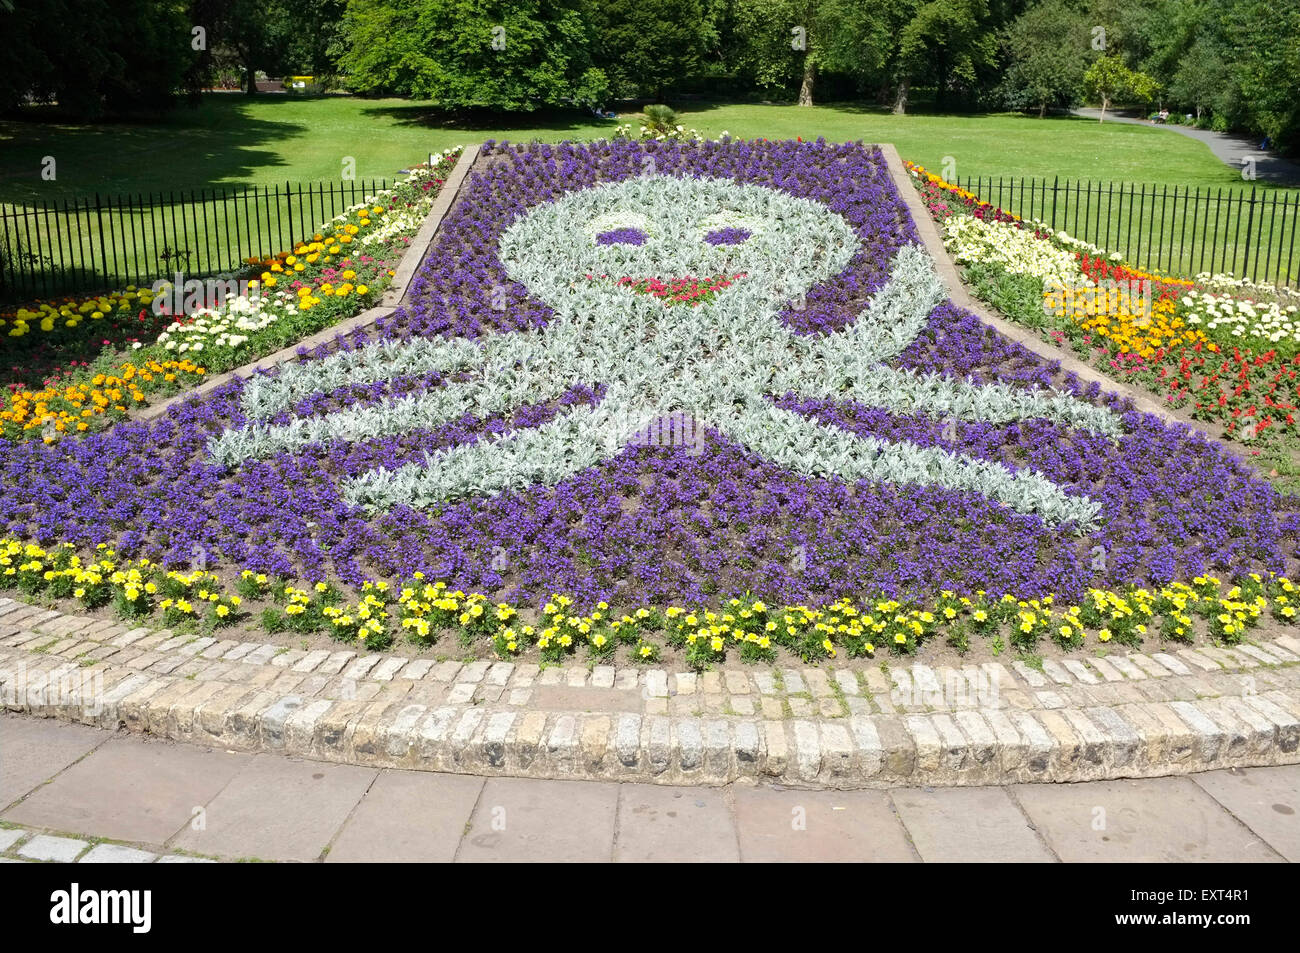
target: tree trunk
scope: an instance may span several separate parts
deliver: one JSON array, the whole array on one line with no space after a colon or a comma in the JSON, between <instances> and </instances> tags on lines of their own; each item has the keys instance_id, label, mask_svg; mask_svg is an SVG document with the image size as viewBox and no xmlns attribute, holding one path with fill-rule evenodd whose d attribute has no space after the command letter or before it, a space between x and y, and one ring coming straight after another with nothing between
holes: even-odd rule
<instances>
[{"instance_id":1,"label":"tree trunk","mask_svg":"<svg viewBox=\"0 0 1300 953\"><path fill-rule=\"evenodd\" d=\"M1202 116L1202 107L1198 104L1196 107L1196 120L1199 122Z\"/></svg>"},{"instance_id":2,"label":"tree trunk","mask_svg":"<svg viewBox=\"0 0 1300 953\"><path fill-rule=\"evenodd\" d=\"M253 96L257 94L256 77L256 70L251 67L245 67L246 77L246 95Z\"/></svg>"},{"instance_id":3,"label":"tree trunk","mask_svg":"<svg viewBox=\"0 0 1300 953\"><path fill-rule=\"evenodd\" d=\"M1046 103L1045 101L1040 103L1038 114L1038 119L1042 119L1045 117Z\"/></svg>"},{"instance_id":4,"label":"tree trunk","mask_svg":"<svg viewBox=\"0 0 1300 953\"><path fill-rule=\"evenodd\" d=\"M1110 101L1108 97L1103 95L1102 102L1101 112L1099 116L1099 123L1104 121L1104 116L1106 111L1110 104Z\"/></svg>"},{"instance_id":5,"label":"tree trunk","mask_svg":"<svg viewBox=\"0 0 1300 953\"><path fill-rule=\"evenodd\" d=\"M805 62L798 102L798 106L813 106L813 89L816 71L816 62L805 53Z\"/></svg>"},{"instance_id":6,"label":"tree trunk","mask_svg":"<svg viewBox=\"0 0 1300 953\"><path fill-rule=\"evenodd\" d=\"M893 110L893 115L904 115L905 113L910 87L910 78L904 78L898 84Z\"/></svg>"}]
</instances>

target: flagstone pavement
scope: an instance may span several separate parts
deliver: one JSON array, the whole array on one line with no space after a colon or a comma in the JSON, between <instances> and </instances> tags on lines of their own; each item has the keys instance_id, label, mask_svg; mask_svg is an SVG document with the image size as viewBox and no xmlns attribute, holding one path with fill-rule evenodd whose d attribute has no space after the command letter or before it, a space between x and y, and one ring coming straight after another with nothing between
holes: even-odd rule
<instances>
[{"instance_id":1,"label":"flagstone pavement","mask_svg":"<svg viewBox=\"0 0 1300 953\"><path fill-rule=\"evenodd\" d=\"M1179 777L1055 784L847 791L814 790L741 782L718 787L480 777L313 762L273 753L229 752L22 715L0 714L0 862L368 861L1064 861L1292 861L1300 859L1300 765L1226 769Z\"/></svg>"}]
</instances>

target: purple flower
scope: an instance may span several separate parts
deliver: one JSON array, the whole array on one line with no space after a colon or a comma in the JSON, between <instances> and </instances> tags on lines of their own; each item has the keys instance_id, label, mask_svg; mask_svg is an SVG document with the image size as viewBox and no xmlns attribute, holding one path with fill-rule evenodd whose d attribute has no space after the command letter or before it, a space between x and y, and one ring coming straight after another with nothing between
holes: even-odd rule
<instances>
[{"instance_id":1,"label":"purple flower","mask_svg":"<svg viewBox=\"0 0 1300 953\"><path fill-rule=\"evenodd\" d=\"M596 236L596 244L601 245L624 244L640 246L644 244L647 238L646 233L640 229L632 227L623 227L602 232Z\"/></svg>"},{"instance_id":2,"label":"purple flower","mask_svg":"<svg viewBox=\"0 0 1300 953\"><path fill-rule=\"evenodd\" d=\"M149 423L124 422L107 432L52 444L0 442L0 531L47 543L114 543L123 552L184 566L198 546L232 566L314 580L331 576L348 583L421 571L459 588L540 603L553 591L567 591L587 606L601 599L626 604L704 600L747 593L770 602L822 602L841 596L931 596L941 588L1079 599L1090 586L1161 583L1210 571L1227 579L1252 571L1295 572L1300 531L1300 499L1282 496L1224 447L1191 430L1133 410L1118 397L1079 381L946 301L931 313L927 327L894 364L920 372L1025 387L1055 387L1121 414L1125 433L1115 442L1040 420L950 427L930 416L774 392L768 399L818 422L886 440L945 446L1016 469L1035 469L1064 489L1103 502L1098 529L1080 536L970 493L924 486L817 479L796 475L709 431L701 449L633 446L559 484L449 501L436 508L372 514L343 502L339 484L355 474L423 459L425 453L544 423L568 407L602 400L602 380L573 380L559 399L490 418L468 415L432 430L303 448L224 470L207 457L209 439L246 421L236 380ZM895 251L918 236L879 151L858 144L726 141L484 146L485 165L468 179L411 284L409 303L366 330L309 350L304 361L386 339L477 336L545 327L552 311L507 276L496 250L501 233L527 209L572 191L640 175L647 154L663 175L728 178L824 203L854 228L861 248L841 273L779 316L797 334L817 335L849 325L888 278ZM296 403L295 417L412 395L459 379L429 374L328 390ZM636 229L614 229L596 241L632 241Z\"/></svg>"},{"instance_id":3,"label":"purple flower","mask_svg":"<svg viewBox=\"0 0 1300 953\"><path fill-rule=\"evenodd\" d=\"M705 241L714 245L734 245L742 243L753 234L748 230L743 228L727 227L714 230L706 234Z\"/></svg>"}]
</instances>

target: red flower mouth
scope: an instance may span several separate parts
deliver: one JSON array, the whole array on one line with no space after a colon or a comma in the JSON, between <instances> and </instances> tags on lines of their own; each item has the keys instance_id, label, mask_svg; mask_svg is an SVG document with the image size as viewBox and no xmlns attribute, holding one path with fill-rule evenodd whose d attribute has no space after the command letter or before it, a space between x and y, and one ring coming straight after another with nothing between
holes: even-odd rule
<instances>
[{"instance_id":1,"label":"red flower mouth","mask_svg":"<svg viewBox=\"0 0 1300 953\"><path fill-rule=\"evenodd\" d=\"M626 276L615 279L608 275L587 275L588 281L613 280L614 284L635 294L645 295L660 299L666 306L679 305L698 306L712 301L739 279L746 277L745 273L722 274L701 278L690 276L664 279L652 277L640 278Z\"/></svg>"}]
</instances>

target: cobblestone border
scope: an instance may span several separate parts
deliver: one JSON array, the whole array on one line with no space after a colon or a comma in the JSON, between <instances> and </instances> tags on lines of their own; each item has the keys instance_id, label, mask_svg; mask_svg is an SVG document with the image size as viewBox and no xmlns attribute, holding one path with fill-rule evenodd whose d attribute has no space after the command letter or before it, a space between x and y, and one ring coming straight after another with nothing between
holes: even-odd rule
<instances>
[{"instance_id":1,"label":"cobblestone border","mask_svg":"<svg viewBox=\"0 0 1300 953\"><path fill-rule=\"evenodd\" d=\"M472 145L464 148L435 199L423 224L404 253L393 278L382 297L380 305L315 333L271 354L210 378L198 385L157 404L151 405L133 413L133 419L145 421L159 417L172 407L190 399L204 395L236 378L245 378L296 359L304 349L311 349L369 325L393 312L397 305L405 301L415 271L425 258L439 226L458 194L461 186L478 154L479 145Z\"/></svg>"},{"instance_id":2,"label":"cobblestone border","mask_svg":"<svg viewBox=\"0 0 1300 953\"><path fill-rule=\"evenodd\" d=\"M1015 660L936 669L922 664L870 668L731 668L699 674L609 665L554 667L486 660L468 662L286 647L138 628L0 599L0 701L11 710L235 750L275 750L325 761L485 775L721 784L751 777L830 788L989 784L1161 776L1218 768L1300 763L1300 639L1289 636L1227 648L1204 647L1044 661L1040 671Z\"/></svg>"}]
</instances>

